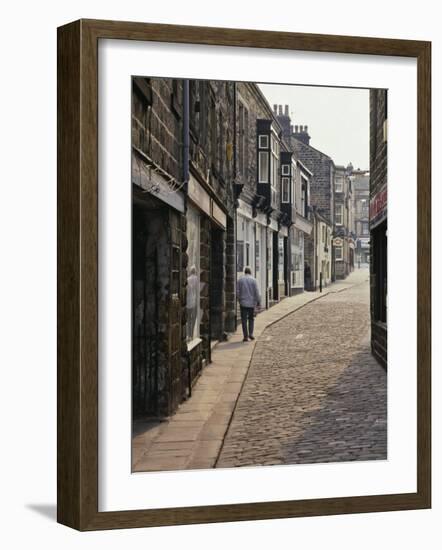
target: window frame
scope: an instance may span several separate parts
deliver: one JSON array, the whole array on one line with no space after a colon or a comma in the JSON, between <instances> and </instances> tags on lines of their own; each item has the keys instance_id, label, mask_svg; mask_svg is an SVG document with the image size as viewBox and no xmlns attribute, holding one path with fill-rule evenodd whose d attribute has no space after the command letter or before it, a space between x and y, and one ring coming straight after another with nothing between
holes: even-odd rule
<instances>
[{"instance_id":1,"label":"window frame","mask_svg":"<svg viewBox=\"0 0 442 550\"><path fill-rule=\"evenodd\" d=\"M290 177L285 176L281 178L281 203L285 204L289 204L290 202ZM286 201L285 198L285 194L286 196Z\"/></svg>"},{"instance_id":2,"label":"window frame","mask_svg":"<svg viewBox=\"0 0 442 550\"><path fill-rule=\"evenodd\" d=\"M339 226L343 226L344 224L344 205L342 204L336 204L335 207L335 225ZM340 222L337 221L338 217L338 212L339 210L340 218Z\"/></svg>"},{"instance_id":3,"label":"window frame","mask_svg":"<svg viewBox=\"0 0 442 550\"><path fill-rule=\"evenodd\" d=\"M258 181L259 183L268 184L269 182L269 164L270 166L269 157L270 152L267 150L264 151L259 151L258 154ZM262 159L264 159L265 157L267 165L265 172L263 169L263 164ZM263 174L264 171L264 173L265 179L262 178Z\"/></svg>"}]
</instances>

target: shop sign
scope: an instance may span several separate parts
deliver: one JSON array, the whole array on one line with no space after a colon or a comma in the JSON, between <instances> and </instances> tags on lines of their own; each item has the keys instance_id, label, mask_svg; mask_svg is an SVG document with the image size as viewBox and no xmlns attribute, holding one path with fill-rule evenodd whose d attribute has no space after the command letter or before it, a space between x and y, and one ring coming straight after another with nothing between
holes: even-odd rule
<instances>
[{"instance_id":1,"label":"shop sign","mask_svg":"<svg viewBox=\"0 0 442 550\"><path fill-rule=\"evenodd\" d=\"M333 240L334 247L335 246L342 246L343 244L343 239L338 237Z\"/></svg>"},{"instance_id":2,"label":"shop sign","mask_svg":"<svg viewBox=\"0 0 442 550\"><path fill-rule=\"evenodd\" d=\"M217 222L224 228L226 228L227 218L226 214L224 212L212 199L212 215L213 219Z\"/></svg>"},{"instance_id":3,"label":"shop sign","mask_svg":"<svg viewBox=\"0 0 442 550\"><path fill-rule=\"evenodd\" d=\"M371 198L370 203L370 222L371 226L379 223L385 219L387 212L387 185L385 185L375 196Z\"/></svg>"},{"instance_id":4,"label":"shop sign","mask_svg":"<svg viewBox=\"0 0 442 550\"><path fill-rule=\"evenodd\" d=\"M191 174L188 185L188 196L193 202L197 206L208 215L211 216L211 200L209 195Z\"/></svg>"}]
</instances>

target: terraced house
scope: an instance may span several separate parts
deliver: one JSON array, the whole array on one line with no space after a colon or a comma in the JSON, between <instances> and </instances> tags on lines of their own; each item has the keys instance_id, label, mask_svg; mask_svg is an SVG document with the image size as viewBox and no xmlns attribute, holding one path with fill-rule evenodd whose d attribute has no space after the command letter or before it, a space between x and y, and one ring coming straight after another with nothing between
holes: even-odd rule
<instances>
[{"instance_id":1,"label":"terraced house","mask_svg":"<svg viewBox=\"0 0 442 550\"><path fill-rule=\"evenodd\" d=\"M234 87L233 83L168 79L133 78L132 138L133 234L133 399L134 415L170 415L188 394L201 369L210 361L211 342L235 328L235 244L233 178Z\"/></svg>"}]
</instances>

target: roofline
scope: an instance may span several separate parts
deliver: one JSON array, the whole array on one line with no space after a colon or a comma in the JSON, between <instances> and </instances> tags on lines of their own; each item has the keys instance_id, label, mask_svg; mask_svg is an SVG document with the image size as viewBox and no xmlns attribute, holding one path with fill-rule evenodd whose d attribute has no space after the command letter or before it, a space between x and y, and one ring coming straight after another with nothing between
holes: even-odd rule
<instances>
[{"instance_id":1,"label":"roofline","mask_svg":"<svg viewBox=\"0 0 442 550\"><path fill-rule=\"evenodd\" d=\"M309 174L311 176L315 175L298 159L296 159L297 164L299 164L303 170Z\"/></svg>"}]
</instances>

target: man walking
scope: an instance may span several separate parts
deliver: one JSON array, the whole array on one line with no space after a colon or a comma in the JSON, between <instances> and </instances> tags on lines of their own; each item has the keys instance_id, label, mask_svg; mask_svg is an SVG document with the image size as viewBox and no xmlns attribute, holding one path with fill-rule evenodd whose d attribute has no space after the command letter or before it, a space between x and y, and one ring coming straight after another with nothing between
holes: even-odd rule
<instances>
[{"instance_id":1,"label":"man walking","mask_svg":"<svg viewBox=\"0 0 442 550\"><path fill-rule=\"evenodd\" d=\"M237 298L240 304L241 318L243 334L243 341L254 340L253 332L254 328L254 311L256 306L260 306L261 298L259 293L258 286L256 279L252 276L250 267L245 267L243 276L238 280L237 287Z\"/></svg>"}]
</instances>

